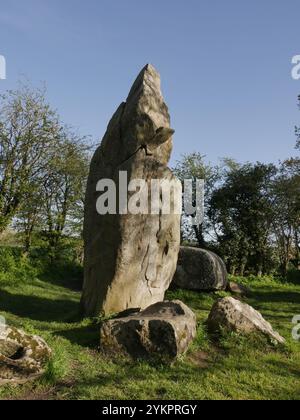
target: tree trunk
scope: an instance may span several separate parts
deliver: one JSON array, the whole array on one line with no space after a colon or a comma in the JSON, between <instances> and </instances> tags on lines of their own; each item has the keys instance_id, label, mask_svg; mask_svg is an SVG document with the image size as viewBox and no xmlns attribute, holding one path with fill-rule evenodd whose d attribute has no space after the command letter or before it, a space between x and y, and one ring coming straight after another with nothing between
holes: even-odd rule
<instances>
[{"instance_id":1,"label":"tree trunk","mask_svg":"<svg viewBox=\"0 0 300 420\"><path fill-rule=\"evenodd\" d=\"M193 226L195 234L198 244L199 248L205 248L205 241L203 235L203 225L195 225Z\"/></svg>"},{"instance_id":2,"label":"tree trunk","mask_svg":"<svg viewBox=\"0 0 300 420\"><path fill-rule=\"evenodd\" d=\"M246 264L247 263L242 263L240 269L240 274L243 278L245 272Z\"/></svg>"},{"instance_id":3,"label":"tree trunk","mask_svg":"<svg viewBox=\"0 0 300 420\"><path fill-rule=\"evenodd\" d=\"M230 271L231 275L235 276L236 272L236 266L235 265L231 265L230 263L229 273Z\"/></svg>"},{"instance_id":4,"label":"tree trunk","mask_svg":"<svg viewBox=\"0 0 300 420\"><path fill-rule=\"evenodd\" d=\"M300 269L300 242L298 232L296 228L294 236L295 246L295 265L298 270Z\"/></svg>"},{"instance_id":5,"label":"tree trunk","mask_svg":"<svg viewBox=\"0 0 300 420\"><path fill-rule=\"evenodd\" d=\"M280 270L283 277L286 278L287 276L289 261L290 260L288 260L284 261L281 265L281 266Z\"/></svg>"}]
</instances>

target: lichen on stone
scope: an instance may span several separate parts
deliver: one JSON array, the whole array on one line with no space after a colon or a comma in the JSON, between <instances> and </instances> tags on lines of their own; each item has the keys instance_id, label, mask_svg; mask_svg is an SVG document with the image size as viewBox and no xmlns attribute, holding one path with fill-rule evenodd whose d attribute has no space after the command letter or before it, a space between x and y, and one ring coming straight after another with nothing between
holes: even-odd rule
<instances>
[{"instance_id":1,"label":"lichen on stone","mask_svg":"<svg viewBox=\"0 0 300 420\"><path fill-rule=\"evenodd\" d=\"M6 326L1 328L0 337L0 384L7 383L23 383L29 380L35 379L44 373L45 365L50 358L52 353L51 350L41 337L34 335L30 335L21 330L11 327Z\"/></svg>"}]
</instances>

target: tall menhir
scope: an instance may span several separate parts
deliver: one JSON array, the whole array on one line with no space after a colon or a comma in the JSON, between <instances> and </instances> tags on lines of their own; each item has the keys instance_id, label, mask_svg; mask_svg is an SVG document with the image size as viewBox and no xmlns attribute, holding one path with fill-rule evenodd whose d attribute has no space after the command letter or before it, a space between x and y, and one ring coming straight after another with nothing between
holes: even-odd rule
<instances>
[{"instance_id":1,"label":"tall menhir","mask_svg":"<svg viewBox=\"0 0 300 420\"><path fill-rule=\"evenodd\" d=\"M141 72L132 86L126 102L121 104L111 119L104 137L92 160L86 194L84 232L85 251L84 284L82 298L82 308L85 316L96 316L102 313L106 314L119 312L131 308L144 308L163 299L175 273L180 243L180 214L152 214L128 215L115 214L99 215L96 210L96 202L99 196L95 189L98 181L105 178L114 180L118 192L119 171L127 171L128 184L132 179L142 179L149 183L153 179L164 180L179 183L167 166L172 150L172 135L174 131L170 129L170 116L160 90L160 77L152 65L147 65ZM173 204L180 198L175 193L172 198Z\"/></svg>"}]
</instances>

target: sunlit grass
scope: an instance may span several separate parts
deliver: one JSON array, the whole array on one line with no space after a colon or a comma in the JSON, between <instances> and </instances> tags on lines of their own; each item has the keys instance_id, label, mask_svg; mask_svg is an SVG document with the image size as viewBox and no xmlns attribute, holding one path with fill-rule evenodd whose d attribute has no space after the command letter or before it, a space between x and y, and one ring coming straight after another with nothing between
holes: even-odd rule
<instances>
[{"instance_id":1,"label":"sunlit grass","mask_svg":"<svg viewBox=\"0 0 300 420\"><path fill-rule=\"evenodd\" d=\"M252 289L252 294L245 300L260 311L287 340L287 347L274 348L262 339L255 337L251 339L238 336L234 334L227 334L217 343L208 334L204 323L215 300L227 294L223 293L202 294L180 290L167 292L167 299L181 299L196 312L198 323L198 334L188 353L171 366L155 365L144 362L134 362L121 358L113 361L106 358L98 352L99 338L99 326L92 320L80 320L78 316L80 292L74 290L70 279L70 288L66 287L68 280L55 278L50 283L37 278L16 283L0 282L0 313L6 317L8 322L31 333L36 333L45 338L53 350L54 356L48 367L44 377L37 382L15 387L4 386L0 388L0 398L83 399L300 399L300 342L294 342L291 336L292 317L300 311L300 286L271 281L255 279L248 283Z\"/></svg>"}]
</instances>

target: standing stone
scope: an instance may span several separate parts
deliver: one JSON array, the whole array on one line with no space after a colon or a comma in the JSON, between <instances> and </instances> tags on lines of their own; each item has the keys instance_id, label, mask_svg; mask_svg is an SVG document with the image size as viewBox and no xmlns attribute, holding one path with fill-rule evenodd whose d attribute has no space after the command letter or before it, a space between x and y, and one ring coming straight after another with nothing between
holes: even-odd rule
<instances>
[{"instance_id":1,"label":"standing stone","mask_svg":"<svg viewBox=\"0 0 300 420\"><path fill-rule=\"evenodd\" d=\"M169 286L176 269L180 240L180 215L173 211L169 214L120 214L118 206L124 208L124 204L117 198L117 214L99 215L96 209L96 201L101 194L96 192L96 185L100 179L114 179L118 193L120 185L119 176L120 170L127 175L126 187L131 180L138 179L145 180L149 188L146 194L150 195L150 181L154 179L172 181L176 187L171 197L171 210L181 199L181 185L167 166L172 150L172 135L175 131L170 128L170 117L161 93L159 75L151 65L147 65L140 73L133 85L126 102L120 105L110 122L100 147L96 151L91 163L86 195L84 231L85 253L84 285L82 299L83 312L87 316L120 312L130 308L145 308L164 299L164 295Z\"/></svg>"},{"instance_id":2,"label":"standing stone","mask_svg":"<svg viewBox=\"0 0 300 420\"><path fill-rule=\"evenodd\" d=\"M173 285L183 289L198 291L210 291L225 290L228 284L228 276L225 264L222 259L213 252L198 248L181 246L180 250L177 268L173 281Z\"/></svg>"}]
</instances>

